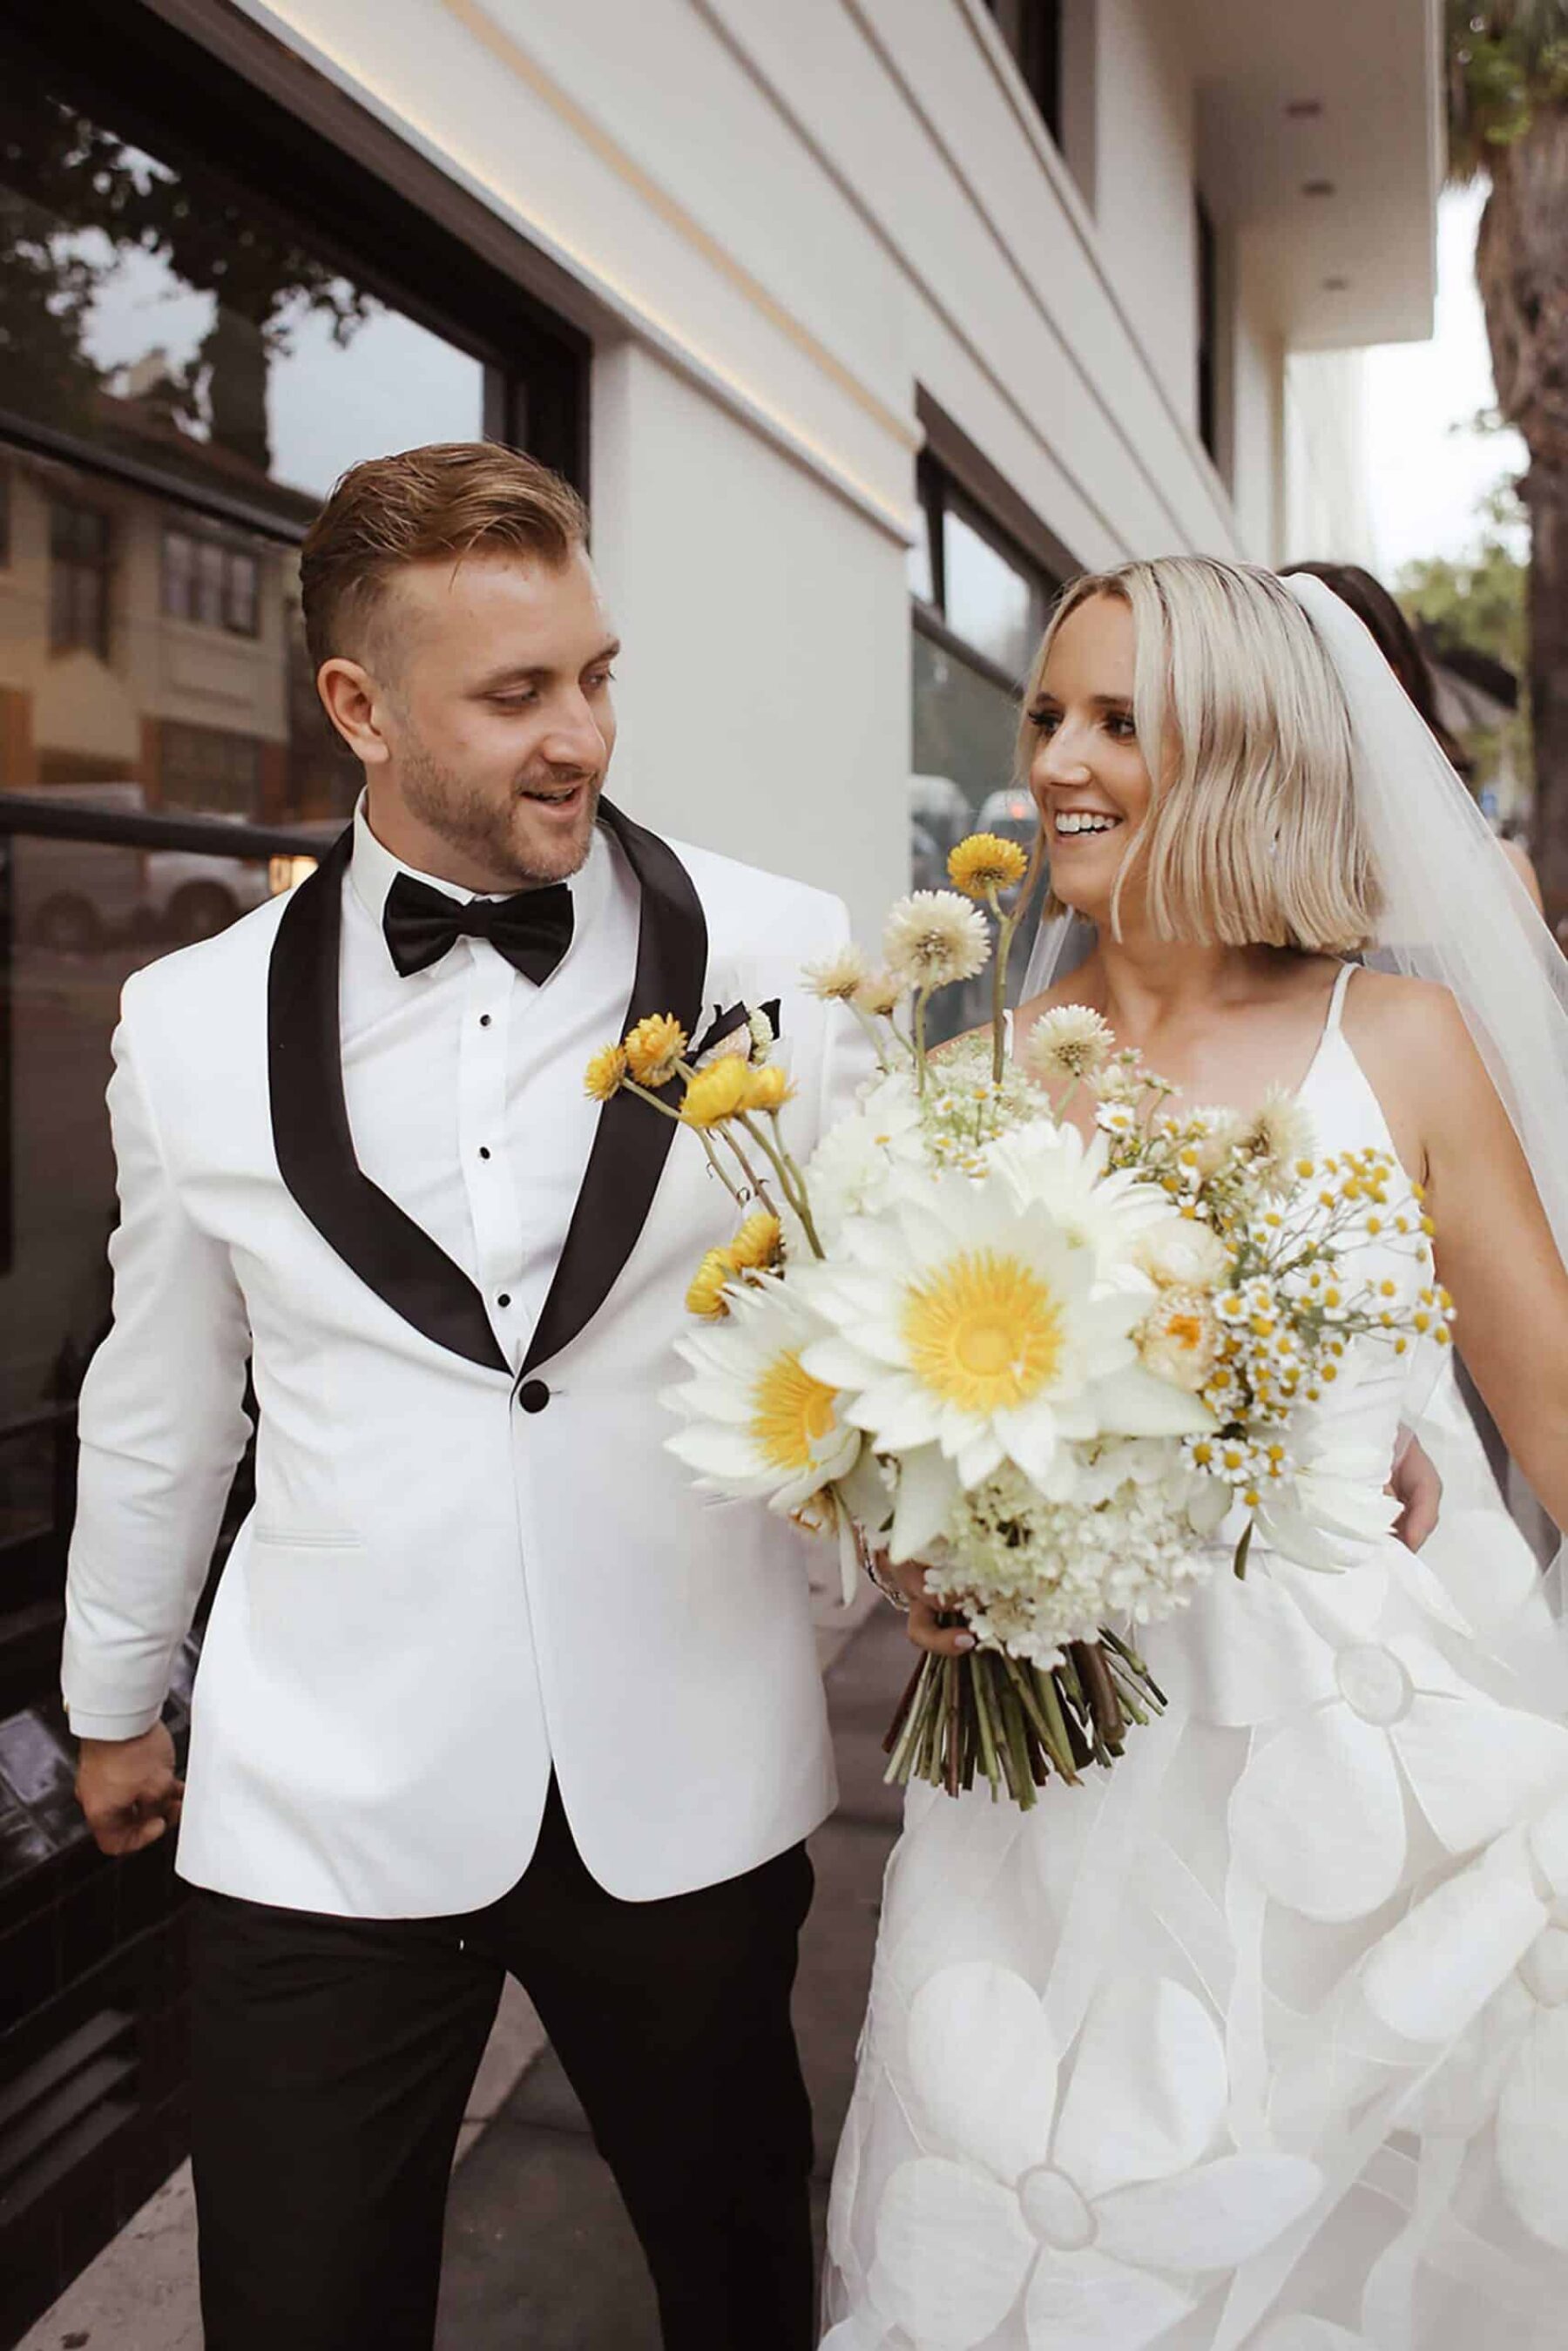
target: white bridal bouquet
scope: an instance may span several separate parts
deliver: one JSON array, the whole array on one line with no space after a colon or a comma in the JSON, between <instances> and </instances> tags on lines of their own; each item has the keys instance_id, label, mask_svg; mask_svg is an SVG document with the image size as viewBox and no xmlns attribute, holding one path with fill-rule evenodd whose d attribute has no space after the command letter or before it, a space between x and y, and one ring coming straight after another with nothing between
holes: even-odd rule
<instances>
[{"instance_id":1,"label":"white bridal bouquet","mask_svg":"<svg viewBox=\"0 0 1568 2351\"><path fill-rule=\"evenodd\" d=\"M979 833L952 852L952 891L913 893L890 911L879 972L852 950L805 974L815 994L847 1005L874 1037L880 1071L802 1168L786 1140L788 1081L759 1014L698 1068L675 1019L657 1015L593 1057L586 1083L598 1100L629 1086L695 1132L737 1204L738 1231L697 1269L687 1303L699 1326L677 1348L691 1375L666 1398L684 1424L668 1443L710 1492L757 1499L839 1543L850 1593L862 1553L927 1563L927 1587L977 1637L969 1655L923 1660L889 1731L890 1779L925 1778L956 1793L980 1776L1026 1807L1052 1772L1071 1782L1091 1760L1107 1765L1161 1697L1137 1652L1135 1629L1184 1605L1229 1547L1239 1576L1254 1537L1315 1567L1343 1564L1347 1543L1385 1532L1396 1511L1376 1485L1341 1476L1314 1449L1313 1408L1338 1377L1352 1336L1377 1332L1401 1354L1417 1334L1448 1335L1417 1193L1385 1154L1315 1158L1304 1113L1275 1095L1251 1118L1172 1107L1172 1092L1086 1008L1067 1005L1035 1022L1019 1068L1008 1061L1002 974L1030 876L1017 845ZM994 951L994 1008L990 1032L928 1051L925 1012L936 990L976 977ZM1420 1285L1351 1281L1340 1261L1356 1242L1380 1236L1418 1260ZM1080 1099L1092 1107L1091 1140L1067 1116Z\"/></svg>"}]
</instances>

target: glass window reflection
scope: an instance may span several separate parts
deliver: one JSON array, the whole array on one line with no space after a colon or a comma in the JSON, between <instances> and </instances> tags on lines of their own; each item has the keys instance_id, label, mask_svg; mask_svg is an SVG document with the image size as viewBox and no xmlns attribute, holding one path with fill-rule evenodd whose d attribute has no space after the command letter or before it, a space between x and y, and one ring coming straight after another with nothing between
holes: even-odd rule
<instances>
[{"instance_id":1,"label":"glass window reflection","mask_svg":"<svg viewBox=\"0 0 1568 2351\"><path fill-rule=\"evenodd\" d=\"M1033 653L1041 625L1040 600L1033 579L1005 555L960 512L949 506L943 513L945 618L954 632L1011 676L1021 677Z\"/></svg>"}]
</instances>

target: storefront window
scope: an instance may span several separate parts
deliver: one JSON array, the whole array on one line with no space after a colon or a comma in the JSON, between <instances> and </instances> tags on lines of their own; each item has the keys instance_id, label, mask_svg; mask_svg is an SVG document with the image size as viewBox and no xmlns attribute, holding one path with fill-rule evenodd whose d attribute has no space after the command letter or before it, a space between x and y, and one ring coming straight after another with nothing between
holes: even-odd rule
<instances>
[{"instance_id":1,"label":"storefront window","mask_svg":"<svg viewBox=\"0 0 1568 2351\"><path fill-rule=\"evenodd\" d=\"M1019 692L1059 582L988 525L934 462L923 459L919 485L924 530L908 565L913 597L911 865L914 887L942 887L949 851L967 832L984 828L1030 847L1036 830L1033 802L1015 773ZM984 977L964 989L950 989L934 1008L932 1034L952 1035L988 1016L990 982ZM1016 943L1016 978L1020 977L1030 937L1026 922Z\"/></svg>"},{"instance_id":2,"label":"storefront window","mask_svg":"<svg viewBox=\"0 0 1568 2351\"><path fill-rule=\"evenodd\" d=\"M135 785L144 810L204 810L274 823L345 814L357 773L328 739L303 653L294 546L335 477L358 458L428 440L481 437L506 379L497 360L434 331L368 287L268 199L139 128L132 137L105 101L80 94L69 75L0 44L0 233L10 254L0 355L0 441L14 439L5 475L10 560L0 571L0 789Z\"/></svg>"}]
</instances>

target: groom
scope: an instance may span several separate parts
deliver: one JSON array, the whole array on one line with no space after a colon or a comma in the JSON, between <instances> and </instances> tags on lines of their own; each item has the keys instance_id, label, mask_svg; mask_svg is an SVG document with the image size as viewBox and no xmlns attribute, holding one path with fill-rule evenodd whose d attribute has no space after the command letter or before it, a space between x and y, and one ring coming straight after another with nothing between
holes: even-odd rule
<instances>
[{"instance_id":1,"label":"groom","mask_svg":"<svg viewBox=\"0 0 1568 2351\"><path fill-rule=\"evenodd\" d=\"M586 517L570 487L521 455L454 444L365 463L344 476L304 543L301 602L321 701L366 783L354 822L299 890L128 984L110 1095L120 1191L113 1326L87 1376L64 1674L88 1818L106 1852L137 1851L181 1813L162 1708L245 1442L247 1363L259 1407L256 1504L224 1571L197 1681L178 1863L193 1896L193 2152L207 2351L418 2351L433 2340L445 2183L466 2096L508 1970L528 1988L612 2168L648 2259L670 2351L803 2351L811 2343L810 2121L788 2010L811 1876L803 1844L835 1797L801 1547L760 1507L705 1505L661 1444L686 1282L734 1217L691 1137L627 1093L598 1111L582 1091L589 1053L644 1016L673 1011L694 1040L774 998L805 1149L863 1074L860 1047L798 983L798 965L845 942L843 908L817 892L663 841L601 797L613 749L613 636L585 549Z\"/></svg>"}]
</instances>

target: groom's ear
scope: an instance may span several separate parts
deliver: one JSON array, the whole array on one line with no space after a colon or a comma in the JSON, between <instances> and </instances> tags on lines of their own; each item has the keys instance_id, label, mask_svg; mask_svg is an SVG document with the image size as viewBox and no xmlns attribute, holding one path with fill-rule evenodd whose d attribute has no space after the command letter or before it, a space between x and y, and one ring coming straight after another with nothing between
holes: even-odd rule
<instances>
[{"instance_id":1,"label":"groom's ear","mask_svg":"<svg viewBox=\"0 0 1568 2351\"><path fill-rule=\"evenodd\" d=\"M368 768L384 765L392 753L382 724L386 695L369 670L358 662L344 656L332 656L322 664L316 678L317 690L330 723L355 757Z\"/></svg>"}]
</instances>

